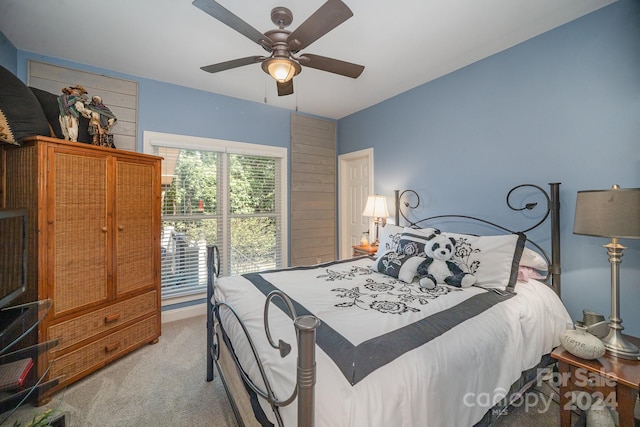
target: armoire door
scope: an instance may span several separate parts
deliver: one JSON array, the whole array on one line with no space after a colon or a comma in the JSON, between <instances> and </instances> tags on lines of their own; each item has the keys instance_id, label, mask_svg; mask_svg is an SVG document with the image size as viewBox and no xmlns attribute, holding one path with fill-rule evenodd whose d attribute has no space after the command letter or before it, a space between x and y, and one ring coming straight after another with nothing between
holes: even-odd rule
<instances>
[{"instance_id":1,"label":"armoire door","mask_svg":"<svg viewBox=\"0 0 640 427\"><path fill-rule=\"evenodd\" d=\"M154 162L132 161L118 159L116 163L115 221L116 251L116 292L118 296L128 292L144 288L154 288L155 284L154 279L156 272L157 251L158 243L154 239L157 234L155 229L159 227L159 207L155 206L156 200L155 179L158 171Z\"/></svg>"},{"instance_id":2,"label":"armoire door","mask_svg":"<svg viewBox=\"0 0 640 427\"><path fill-rule=\"evenodd\" d=\"M110 250L111 223L108 202L108 158L104 156L96 156L88 155L84 152L79 153L67 148L48 147L47 197L48 247L47 265L48 271L47 285L54 302L54 317L103 302L108 299L109 275L108 255Z\"/></svg>"}]
</instances>

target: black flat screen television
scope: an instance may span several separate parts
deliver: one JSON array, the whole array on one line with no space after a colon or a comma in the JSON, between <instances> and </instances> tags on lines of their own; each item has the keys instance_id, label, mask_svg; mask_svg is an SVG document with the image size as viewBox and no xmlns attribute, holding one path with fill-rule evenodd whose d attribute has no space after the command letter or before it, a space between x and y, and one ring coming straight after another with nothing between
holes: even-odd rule
<instances>
[{"instance_id":1,"label":"black flat screen television","mask_svg":"<svg viewBox=\"0 0 640 427\"><path fill-rule=\"evenodd\" d=\"M27 259L27 244L26 240L27 220L27 214L26 209L0 209L0 308L4 307L23 293L26 289Z\"/></svg>"}]
</instances>

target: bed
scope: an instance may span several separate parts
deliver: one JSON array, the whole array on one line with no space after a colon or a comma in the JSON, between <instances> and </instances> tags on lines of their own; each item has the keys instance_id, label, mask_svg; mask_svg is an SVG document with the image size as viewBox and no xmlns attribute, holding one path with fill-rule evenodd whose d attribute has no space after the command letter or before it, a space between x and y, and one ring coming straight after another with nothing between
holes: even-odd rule
<instances>
[{"instance_id":1,"label":"bed","mask_svg":"<svg viewBox=\"0 0 640 427\"><path fill-rule=\"evenodd\" d=\"M218 278L219 254L216 247L208 248L209 281L207 379L212 381L214 364L221 375L240 425L262 426L461 426L488 425L539 378L542 369L553 362L548 355L559 342L559 335L572 321L560 299L559 184L552 183L548 191L530 183L514 187L507 195L507 204L513 211L525 211L535 224L518 232L486 220L462 215L441 215L414 221L409 212L419 205L419 196L411 190L396 193L396 223L382 227L377 257L359 257L322 264ZM430 288L421 286L419 279L429 275L425 254L436 238L454 237L456 263L476 283L462 287L440 283ZM499 234L468 234L432 226L432 222L471 221L496 230ZM550 221L551 257L539 245L526 239L527 233ZM536 217L528 212L545 207L535 202L513 207L513 193L541 192L547 212Z\"/></svg>"}]
</instances>

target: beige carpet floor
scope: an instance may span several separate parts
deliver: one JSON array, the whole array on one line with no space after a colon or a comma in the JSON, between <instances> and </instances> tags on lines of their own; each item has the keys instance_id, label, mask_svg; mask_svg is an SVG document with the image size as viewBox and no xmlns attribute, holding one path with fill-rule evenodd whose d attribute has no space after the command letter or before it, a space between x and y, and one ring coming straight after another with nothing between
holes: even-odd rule
<instances>
[{"instance_id":1,"label":"beige carpet floor","mask_svg":"<svg viewBox=\"0 0 640 427\"><path fill-rule=\"evenodd\" d=\"M236 423L223 386L217 374L213 382L206 382L206 316L201 316L163 324L161 337L157 344L145 346L57 393L47 405L37 408L26 404L3 425L12 426L14 421L18 421L23 425L48 408L55 408L66 414L67 426L75 427L142 426L188 426L235 427Z\"/></svg>"},{"instance_id":2,"label":"beige carpet floor","mask_svg":"<svg viewBox=\"0 0 640 427\"><path fill-rule=\"evenodd\" d=\"M12 426L14 421L24 424L48 408L54 408L66 414L67 426L76 427L180 426L237 427L223 386L218 376L213 382L206 382L206 322L205 315L163 324L161 340L155 345L147 345L85 378L54 395L50 403L38 408L28 405L23 407L3 425ZM552 404L549 410L541 412L534 408L514 408L505 416L499 418L496 427L557 426L559 420L557 404Z\"/></svg>"}]
</instances>

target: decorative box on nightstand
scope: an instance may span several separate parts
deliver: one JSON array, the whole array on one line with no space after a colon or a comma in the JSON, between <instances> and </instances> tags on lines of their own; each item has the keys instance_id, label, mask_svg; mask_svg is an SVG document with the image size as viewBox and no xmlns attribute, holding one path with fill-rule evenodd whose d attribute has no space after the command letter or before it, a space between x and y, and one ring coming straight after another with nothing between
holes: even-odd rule
<instances>
[{"instance_id":1,"label":"decorative box on nightstand","mask_svg":"<svg viewBox=\"0 0 640 427\"><path fill-rule=\"evenodd\" d=\"M353 257L357 256L368 255L370 256L375 255L378 249L378 246L374 246L368 245L364 246L358 245L352 246L353 250Z\"/></svg>"},{"instance_id":2,"label":"decorative box on nightstand","mask_svg":"<svg viewBox=\"0 0 640 427\"><path fill-rule=\"evenodd\" d=\"M553 351L551 356L558 360L560 395L560 427L567 427L571 426L571 411L578 409L586 409L598 398L603 400L605 405L612 407L618 411L620 427L634 427L634 410L640 384L640 361L629 360L613 357L608 354L594 360L586 360L573 355L560 346ZM634 337L626 336L629 341L640 347L640 339ZM581 394L573 392L587 392Z\"/></svg>"}]
</instances>

